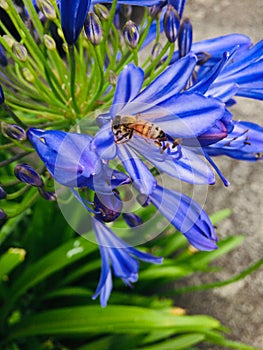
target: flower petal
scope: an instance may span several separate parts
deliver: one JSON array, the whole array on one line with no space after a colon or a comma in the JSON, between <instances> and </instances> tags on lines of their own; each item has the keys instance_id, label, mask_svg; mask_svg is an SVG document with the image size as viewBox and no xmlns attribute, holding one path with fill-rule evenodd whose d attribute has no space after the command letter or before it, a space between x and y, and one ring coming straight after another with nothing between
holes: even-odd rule
<instances>
[{"instance_id":1,"label":"flower petal","mask_svg":"<svg viewBox=\"0 0 263 350\"><path fill-rule=\"evenodd\" d=\"M157 208L170 222L173 225L181 232L185 235L189 242L199 250L212 250L217 248L215 243L217 240L212 223L203 209L193 200L185 195L172 190L167 189L157 186L155 191L150 196L151 201Z\"/></svg>"},{"instance_id":2,"label":"flower petal","mask_svg":"<svg viewBox=\"0 0 263 350\"><path fill-rule=\"evenodd\" d=\"M202 160L200 156L187 147L181 147L181 150L177 152L175 150L171 153L166 152L161 153L159 147L152 143L149 143L146 145L144 140L134 137L130 144L134 149L161 171L162 171L173 177L179 178L180 180L188 182L194 184L215 184L215 179L214 174L210 167Z\"/></svg>"},{"instance_id":3,"label":"flower petal","mask_svg":"<svg viewBox=\"0 0 263 350\"><path fill-rule=\"evenodd\" d=\"M144 73L142 69L132 64L129 64L123 69L119 76L114 96L113 104L110 111L112 118L116 115L121 112L124 106L130 101L136 97L140 90L142 86L144 78Z\"/></svg>"},{"instance_id":4,"label":"flower petal","mask_svg":"<svg viewBox=\"0 0 263 350\"><path fill-rule=\"evenodd\" d=\"M133 183L136 188L140 193L148 195L154 190L156 185L156 181L154 177L149 170L131 148L126 145L121 145L121 143L118 147L118 156L122 162L126 170L132 179Z\"/></svg>"}]
</instances>

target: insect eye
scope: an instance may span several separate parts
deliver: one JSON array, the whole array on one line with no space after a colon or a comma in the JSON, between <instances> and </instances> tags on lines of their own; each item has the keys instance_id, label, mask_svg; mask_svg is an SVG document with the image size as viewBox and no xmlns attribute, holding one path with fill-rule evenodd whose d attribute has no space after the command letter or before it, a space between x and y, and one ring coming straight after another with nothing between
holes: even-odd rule
<instances>
[{"instance_id":1,"label":"insect eye","mask_svg":"<svg viewBox=\"0 0 263 350\"><path fill-rule=\"evenodd\" d=\"M39 140L44 144L46 144L46 141L44 137L40 137Z\"/></svg>"}]
</instances>

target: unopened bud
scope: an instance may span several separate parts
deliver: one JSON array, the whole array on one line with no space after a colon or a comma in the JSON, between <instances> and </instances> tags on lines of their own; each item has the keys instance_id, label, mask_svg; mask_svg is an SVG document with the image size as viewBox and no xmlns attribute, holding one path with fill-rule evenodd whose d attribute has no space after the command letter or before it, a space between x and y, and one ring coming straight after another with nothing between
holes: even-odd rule
<instances>
[{"instance_id":1,"label":"unopened bud","mask_svg":"<svg viewBox=\"0 0 263 350\"><path fill-rule=\"evenodd\" d=\"M109 19L110 16L109 11L106 6L105 6L101 4L95 4L94 6L94 10L96 14L100 19L100 20L104 21Z\"/></svg>"},{"instance_id":2,"label":"unopened bud","mask_svg":"<svg viewBox=\"0 0 263 350\"><path fill-rule=\"evenodd\" d=\"M7 218L7 215L4 210L0 208L0 225L4 223L2 222L5 222Z\"/></svg>"},{"instance_id":3,"label":"unopened bud","mask_svg":"<svg viewBox=\"0 0 263 350\"><path fill-rule=\"evenodd\" d=\"M131 48L136 48L137 45L139 40L139 33L138 28L134 22L130 20L125 24L125 25L123 29L123 33L125 41Z\"/></svg>"},{"instance_id":4,"label":"unopened bud","mask_svg":"<svg viewBox=\"0 0 263 350\"><path fill-rule=\"evenodd\" d=\"M4 48L3 48L1 44L0 45L0 66L4 67L7 66L8 63Z\"/></svg>"},{"instance_id":5,"label":"unopened bud","mask_svg":"<svg viewBox=\"0 0 263 350\"><path fill-rule=\"evenodd\" d=\"M99 18L95 13L90 11L87 16L86 23L84 29L85 29L85 33L88 39L93 45L97 45L101 42L103 37L102 26Z\"/></svg>"},{"instance_id":6,"label":"unopened bud","mask_svg":"<svg viewBox=\"0 0 263 350\"><path fill-rule=\"evenodd\" d=\"M33 75L27 67L24 67L22 70L23 78L24 76L25 80L31 83L34 82L35 79Z\"/></svg>"},{"instance_id":7,"label":"unopened bud","mask_svg":"<svg viewBox=\"0 0 263 350\"><path fill-rule=\"evenodd\" d=\"M7 195L6 191L5 191L1 185L0 186L0 200L5 199Z\"/></svg>"},{"instance_id":8,"label":"unopened bud","mask_svg":"<svg viewBox=\"0 0 263 350\"><path fill-rule=\"evenodd\" d=\"M32 186L40 187L44 186L43 181L40 176L32 167L27 164L23 163L25 164L18 164L15 166L14 173L17 178L22 182L26 183Z\"/></svg>"},{"instance_id":9,"label":"unopened bud","mask_svg":"<svg viewBox=\"0 0 263 350\"><path fill-rule=\"evenodd\" d=\"M56 201L57 199L56 193L54 192L47 191L45 190L41 187L39 187L38 190L41 196L45 199L49 201Z\"/></svg>"},{"instance_id":10,"label":"unopened bud","mask_svg":"<svg viewBox=\"0 0 263 350\"><path fill-rule=\"evenodd\" d=\"M56 50L56 43L54 39L49 35L45 34L43 38L44 39L44 43L47 49L50 50Z\"/></svg>"},{"instance_id":11,"label":"unopened bud","mask_svg":"<svg viewBox=\"0 0 263 350\"><path fill-rule=\"evenodd\" d=\"M110 70L108 78L110 84L114 86L117 84L117 76L115 72L111 70Z\"/></svg>"},{"instance_id":12,"label":"unopened bud","mask_svg":"<svg viewBox=\"0 0 263 350\"><path fill-rule=\"evenodd\" d=\"M140 225L144 222L143 221L140 216L137 215L133 213L124 213L123 216L124 219L127 224L131 227L135 227Z\"/></svg>"},{"instance_id":13,"label":"unopened bud","mask_svg":"<svg viewBox=\"0 0 263 350\"><path fill-rule=\"evenodd\" d=\"M94 197L94 202L95 210L99 212L99 214L96 214L96 218L102 221L107 222L111 222L117 219L120 215L122 208L122 203L120 199L118 198L117 194L111 193L113 194L106 195L100 194L99 198L96 193Z\"/></svg>"},{"instance_id":14,"label":"unopened bud","mask_svg":"<svg viewBox=\"0 0 263 350\"><path fill-rule=\"evenodd\" d=\"M166 4L161 2L160 4L152 6L149 9L149 13L152 18L155 19L160 17L162 9L164 6Z\"/></svg>"},{"instance_id":15,"label":"unopened bud","mask_svg":"<svg viewBox=\"0 0 263 350\"><path fill-rule=\"evenodd\" d=\"M38 6L44 15L47 19L52 20L56 19L56 12L52 4L49 0L39 0L39 4Z\"/></svg>"},{"instance_id":16,"label":"unopened bud","mask_svg":"<svg viewBox=\"0 0 263 350\"><path fill-rule=\"evenodd\" d=\"M178 35L178 31L180 26L180 18L177 11L172 5L168 5L167 10L164 16L164 30L167 38L169 42L174 43Z\"/></svg>"},{"instance_id":17,"label":"unopened bud","mask_svg":"<svg viewBox=\"0 0 263 350\"><path fill-rule=\"evenodd\" d=\"M123 5L122 12L124 16L126 19L130 18L130 17L132 13L132 6L130 5Z\"/></svg>"},{"instance_id":18,"label":"unopened bud","mask_svg":"<svg viewBox=\"0 0 263 350\"><path fill-rule=\"evenodd\" d=\"M158 56L160 53L162 49L162 45L159 43L155 43L152 49L151 56L152 60L155 60Z\"/></svg>"},{"instance_id":19,"label":"unopened bud","mask_svg":"<svg viewBox=\"0 0 263 350\"><path fill-rule=\"evenodd\" d=\"M0 0L0 7L4 9L5 11L9 10L9 5L8 5L6 0Z\"/></svg>"},{"instance_id":20,"label":"unopened bud","mask_svg":"<svg viewBox=\"0 0 263 350\"><path fill-rule=\"evenodd\" d=\"M8 35L3 35L3 38L5 42L9 48L12 48L15 42L16 42L14 38L12 36Z\"/></svg>"},{"instance_id":21,"label":"unopened bud","mask_svg":"<svg viewBox=\"0 0 263 350\"><path fill-rule=\"evenodd\" d=\"M27 59L28 53L27 55L27 50L25 46L19 43L15 42L12 47L13 54L17 57L17 59L23 62L25 62Z\"/></svg>"},{"instance_id":22,"label":"unopened bud","mask_svg":"<svg viewBox=\"0 0 263 350\"><path fill-rule=\"evenodd\" d=\"M185 56L190 52L192 45L192 26L190 21L187 17L181 24L178 36L178 40L179 56L180 58Z\"/></svg>"},{"instance_id":23,"label":"unopened bud","mask_svg":"<svg viewBox=\"0 0 263 350\"><path fill-rule=\"evenodd\" d=\"M27 136L25 130L21 127L17 125L13 124L8 124L4 122L1 122L1 130L3 135L7 138L20 141L23 141L27 139Z\"/></svg>"},{"instance_id":24,"label":"unopened bud","mask_svg":"<svg viewBox=\"0 0 263 350\"><path fill-rule=\"evenodd\" d=\"M4 93L2 88L0 84L0 105L4 103L5 99Z\"/></svg>"},{"instance_id":25,"label":"unopened bud","mask_svg":"<svg viewBox=\"0 0 263 350\"><path fill-rule=\"evenodd\" d=\"M68 45L67 43L63 43L62 46L64 52L67 53L69 52Z\"/></svg>"}]
</instances>

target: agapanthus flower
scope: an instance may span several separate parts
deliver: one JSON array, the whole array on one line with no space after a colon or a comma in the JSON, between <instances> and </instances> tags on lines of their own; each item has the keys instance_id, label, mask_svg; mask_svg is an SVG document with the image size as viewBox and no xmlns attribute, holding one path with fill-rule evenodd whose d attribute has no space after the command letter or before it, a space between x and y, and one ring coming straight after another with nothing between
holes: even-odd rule
<instances>
[{"instance_id":1,"label":"agapanthus flower","mask_svg":"<svg viewBox=\"0 0 263 350\"><path fill-rule=\"evenodd\" d=\"M192 94L182 91L191 75L196 64L196 56L188 55L177 62L155 79L151 84L141 91L144 78L143 70L131 64L126 67L119 76L112 106L108 115L100 116L99 121L103 126L94 139L93 144L94 149L103 159L112 159L117 156L122 162L126 170L133 180L140 188L141 193L149 194L155 189L156 183L155 179L139 157L138 154L145 158L161 171L187 182L203 184L207 183L211 184L215 182L214 174L210 167L201 157L197 151L202 152L200 145L197 139L219 121L223 123L226 117L224 104L214 98L207 98L199 94ZM131 116L134 123L140 123L142 128L147 122L146 129L156 128L164 138L155 140L141 132L133 133L128 129L126 134L121 132L115 124L125 123L125 116ZM226 136L225 128L224 130L210 141L215 142Z\"/></svg>"}]
</instances>

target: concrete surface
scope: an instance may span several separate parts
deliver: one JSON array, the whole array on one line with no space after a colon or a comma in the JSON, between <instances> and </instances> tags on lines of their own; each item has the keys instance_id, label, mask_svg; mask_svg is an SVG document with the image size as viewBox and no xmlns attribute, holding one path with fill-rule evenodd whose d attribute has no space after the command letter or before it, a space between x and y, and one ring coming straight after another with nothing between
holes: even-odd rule
<instances>
[{"instance_id":1,"label":"concrete surface","mask_svg":"<svg viewBox=\"0 0 263 350\"><path fill-rule=\"evenodd\" d=\"M219 179L216 186L210 189L206 203L207 211L211 213L227 207L231 208L233 212L231 217L218 226L217 234L219 238L235 234L244 234L246 239L242 246L218 261L223 270L213 274L213 281L226 279L238 273L263 256L263 196L262 185L263 163L246 163L224 158L216 159L217 163L232 185L228 188L224 188ZM189 313L206 313L219 319L224 325L232 330L231 338L246 343L263 350L263 269L232 285L205 292L188 294L178 299L177 303L187 309ZM189 17L193 23L195 41L206 38L236 32L245 34L251 37L252 41L256 42L263 38L263 0L252 0L248 1L242 0L188 0L184 17ZM263 125L263 102L242 99L242 103L231 109L236 119L247 119ZM189 279L188 284L197 284L212 281L206 276L197 276ZM212 347L207 345L201 349L223 349L218 347Z\"/></svg>"}]
</instances>

